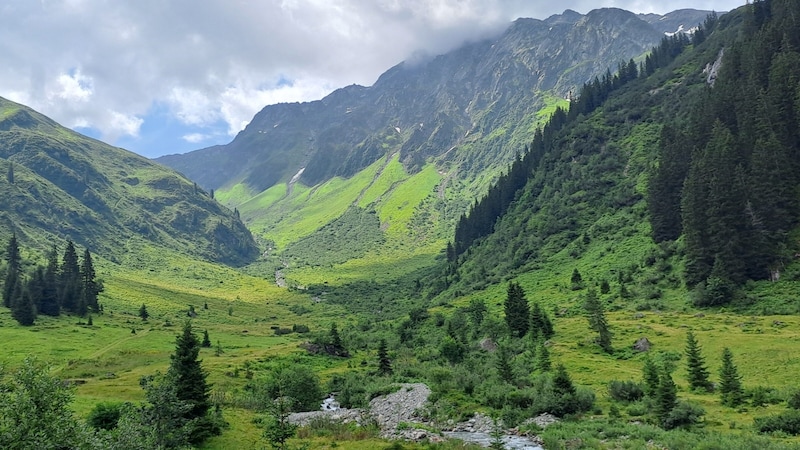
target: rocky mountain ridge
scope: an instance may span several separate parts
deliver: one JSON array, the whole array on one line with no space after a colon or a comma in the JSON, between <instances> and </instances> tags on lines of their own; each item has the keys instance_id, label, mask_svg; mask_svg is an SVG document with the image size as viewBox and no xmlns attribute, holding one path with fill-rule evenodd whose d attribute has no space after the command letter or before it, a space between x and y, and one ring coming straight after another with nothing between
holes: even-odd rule
<instances>
[{"instance_id":1,"label":"rocky mountain ridge","mask_svg":"<svg viewBox=\"0 0 800 450\"><path fill-rule=\"evenodd\" d=\"M430 162L456 167L464 178L474 177L486 169L504 167L531 137L531 126L540 110L575 92L595 76L616 68L618 63L643 54L662 39L665 26L671 29L676 21L687 22L687 28L702 21L705 11L686 11L655 20L614 8L605 8L582 15L570 10L543 20L517 19L498 37L477 42L421 62L403 62L385 72L371 87L353 85L337 90L320 101L266 106L230 144L203 149L185 154L164 156L156 160L181 172L207 189L227 189L238 184L254 195L299 174L299 181L310 187L336 176L349 177L381 158L399 151L404 167L412 173Z\"/></svg>"}]
</instances>

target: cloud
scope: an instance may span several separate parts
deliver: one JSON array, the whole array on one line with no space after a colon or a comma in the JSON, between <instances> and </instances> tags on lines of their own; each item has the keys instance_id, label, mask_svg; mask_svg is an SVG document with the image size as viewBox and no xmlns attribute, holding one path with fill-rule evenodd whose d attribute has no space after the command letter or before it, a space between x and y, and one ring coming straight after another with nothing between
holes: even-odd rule
<instances>
[{"instance_id":1,"label":"cloud","mask_svg":"<svg viewBox=\"0 0 800 450\"><path fill-rule=\"evenodd\" d=\"M89 100L93 93L93 82L92 78L84 76L77 69L74 74L60 74L55 82L58 86L52 93L55 97L68 102L85 102Z\"/></svg>"},{"instance_id":2,"label":"cloud","mask_svg":"<svg viewBox=\"0 0 800 450\"><path fill-rule=\"evenodd\" d=\"M499 32L518 16L543 18L570 8L582 12L608 5L642 12L662 12L685 7L725 10L743 4L744 0L693 1L689 0L564 0L560 2L534 2L527 0L263 0L171 0L139 0L132 2L93 0L5 0L0 6L0 39L4 48L0 56L0 95L27 104L67 125L96 128L110 142L122 136L136 136L157 106L166 105L173 119L197 130L177 135L206 134L202 128L225 122L229 135L235 135L265 104L318 99L338 87L354 84L371 85L383 71L418 52L437 55L470 40L476 40Z\"/></svg>"},{"instance_id":3,"label":"cloud","mask_svg":"<svg viewBox=\"0 0 800 450\"><path fill-rule=\"evenodd\" d=\"M197 144L201 143L207 140L213 136L201 133L191 133L183 136L182 135L182 139L190 143Z\"/></svg>"}]
</instances>

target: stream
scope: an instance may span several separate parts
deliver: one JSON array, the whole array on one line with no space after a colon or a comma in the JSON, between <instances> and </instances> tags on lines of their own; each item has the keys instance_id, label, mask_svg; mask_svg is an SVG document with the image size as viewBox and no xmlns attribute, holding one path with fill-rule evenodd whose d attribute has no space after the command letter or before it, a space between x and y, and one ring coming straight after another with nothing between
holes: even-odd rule
<instances>
[{"instance_id":1,"label":"stream","mask_svg":"<svg viewBox=\"0 0 800 450\"><path fill-rule=\"evenodd\" d=\"M475 443L485 447L489 447L493 440L492 436L488 433L480 432L465 432L458 431L454 432L444 432L444 435L449 438L458 439L470 443ZM511 435L503 435L503 442L506 450L544 450L537 443L526 437Z\"/></svg>"}]
</instances>

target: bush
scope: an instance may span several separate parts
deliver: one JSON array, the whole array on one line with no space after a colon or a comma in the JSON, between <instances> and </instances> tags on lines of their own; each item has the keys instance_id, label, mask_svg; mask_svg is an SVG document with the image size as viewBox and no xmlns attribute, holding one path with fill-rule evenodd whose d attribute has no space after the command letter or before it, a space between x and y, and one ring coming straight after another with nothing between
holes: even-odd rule
<instances>
[{"instance_id":1,"label":"bush","mask_svg":"<svg viewBox=\"0 0 800 450\"><path fill-rule=\"evenodd\" d=\"M624 402L626 403L640 401L644 396L644 391L641 384L631 381L624 381L612 380L608 386L608 393L614 400Z\"/></svg>"},{"instance_id":2,"label":"bush","mask_svg":"<svg viewBox=\"0 0 800 450\"><path fill-rule=\"evenodd\" d=\"M324 396L317 376L310 368L300 365L294 365L290 366L280 366L273 371L270 377L265 380L263 388L271 400L280 397L290 397L295 401L291 406L293 411L307 411L319 409L322 400Z\"/></svg>"},{"instance_id":3,"label":"bush","mask_svg":"<svg viewBox=\"0 0 800 450\"><path fill-rule=\"evenodd\" d=\"M663 424L665 429L672 429L680 427L684 428L699 423L702 417L705 413L705 410L701 407L687 402L679 401L674 408L670 411Z\"/></svg>"},{"instance_id":4,"label":"bush","mask_svg":"<svg viewBox=\"0 0 800 450\"><path fill-rule=\"evenodd\" d=\"M787 400L788 407L796 410L800 410L800 391L795 391L789 395L789 397Z\"/></svg>"},{"instance_id":5,"label":"bush","mask_svg":"<svg viewBox=\"0 0 800 450\"><path fill-rule=\"evenodd\" d=\"M124 403L115 403L101 402L94 407L87 418L87 423L96 429L111 430L115 429L121 414Z\"/></svg>"},{"instance_id":6,"label":"bush","mask_svg":"<svg viewBox=\"0 0 800 450\"><path fill-rule=\"evenodd\" d=\"M307 325L299 324L294 324L292 328L292 331L298 333L307 333L310 331L308 326Z\"/></svg>"},{"instance_id":7,"label":"bush","mask_svg":"<svg viewBox=\"0 0 800 450\"><path fill-rule=\"evenodd\" d=\"M800 435L800 410L793 410L788 410L781 414L753 419L755 427L759 432L765 433L782 432L792 435Z\"/></svg>"},{"instance_id":8,"label":"bush","mask_svg":"<svg viewBox=\"0 0 800 450\"><path fill-rule=\"evenodd\" d=\"M756 386L747 392L747 395L750 399L752 406L757 407L764 406L768 404L776 404L782 402L780 397L774 388L762 386Z\"/></svg>"}]
</instances>

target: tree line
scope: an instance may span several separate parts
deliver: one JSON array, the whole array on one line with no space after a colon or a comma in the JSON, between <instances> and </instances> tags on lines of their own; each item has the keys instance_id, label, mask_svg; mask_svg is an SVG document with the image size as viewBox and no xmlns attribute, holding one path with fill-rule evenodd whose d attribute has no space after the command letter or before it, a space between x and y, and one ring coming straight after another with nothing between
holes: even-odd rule
<instances>
[{"instance_id":1,"label":"tree line","mask_svg":"<svg viewBox=\"0 0 800 450\"><path fill-rule=\"evenodd\" d=\"M76 248L71 240L67 242L62 258L58 260L58 250L55 244L46 256L46 264L37 266L27 273L23 273L23 263L17 237L14 233L7 244L5 253L6 267L2 296L4 306L11 309L12 315L17 322L25 326L33 325L38 314L57 317L63 312L84 316L91 312L101 312L102 306L98 301L98 296L103 290L102 282L97 280L91 254L88 248L84 250L82 259L79 260Z\"/></svg>"}]
</instances>

